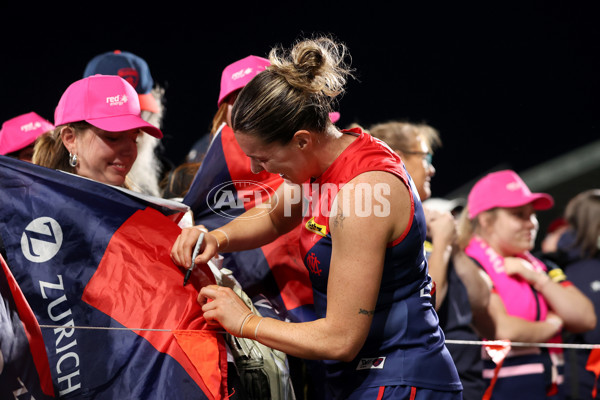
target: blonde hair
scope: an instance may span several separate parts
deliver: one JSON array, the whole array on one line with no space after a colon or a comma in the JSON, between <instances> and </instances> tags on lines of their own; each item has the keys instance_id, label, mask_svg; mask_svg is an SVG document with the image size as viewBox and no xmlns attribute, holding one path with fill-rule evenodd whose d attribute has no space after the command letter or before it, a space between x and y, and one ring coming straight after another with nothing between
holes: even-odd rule
<instances>
[{"instance_id":1,"label":"blonde hair","mask_svg":"<svg viewBox=\"0 0 600 400\"><path fill-rule=\"evenodd\" d=\"M36 141L34 147L34 152L32 160L33 163L48 168L60 170L72 173L76 173L75 168L69 164L69 152L63 144L61 134L63 128L69 126L76 132L88 129L92 125L84 121L57 126L54 130L41 135Z\"/></svg>"},{"instance_id":2,"label":"blonde hair","mask_svg":"<svg viewBox=\"0 0 600 400\"><path fill-rule=\"evenodd\" d=\"M441 147L442 144L439 133L435 128L423 123L413 123L398 121L388 121L390 122L380 123L373 126L369 129L369 133L373 136L383 141L394 150L405 151L409 151L416 137L421 136L424 138L428 146L432 151L436 148Z\"/></svg>"},{"instance_id":3,"label":"blonde hair","mask_svg":"<svg viewBox=\"0 0 600 400\"><path fill-rule=\"evenodd\" d=\"M240 92L232 109L232 128L236 131L259 136L266 143L279 142L284 144L290 141L296 131L303 129L318 132L325 132L330 123L329 114L332 110L332 102L343 93L347 78L353 74L345 59L349 56L346 46L336 42L327 36L299 41L289 50L278 47L272 49L269 54L270 66L264 71L254 77Z\"/></svg>"},{"instance_id":4,"label":"blonde hair","mask_svg":"<svg viewBox=\"0 0 600 400\"><path fill-rule=\"evenodd\" d=\"M466 206L462 211L458 219L457 224L457 243L460 249L465 249L468 245L478 225L476 216L472 221L468 215L468 209Z\"/></svg>"},{"instance_id":5,"label":"blonde hair","mask_svg":"<svg viewBox=\"0 0 600 400\"><path fill-rule=\"evenodd\" d=\"M229 106L228 102L224 101L218 108L216 113L213 118L211 127L210 132L211 138L214 136L223 123L227 123L227 111Z\"/></svg>"},{"instance_id":6,"label":"blonde hair","mask_svg":"<svg viewBox=\"0 0 600 400\"><path fill-rule=\"evenodd\" d=\"M480 231L481 225L479 221L479 217L482 216L490 219L487 221L492 221L497 218L497 214L498 208L494 208L482 212L473 218L469 218L468 206L465 206L458 217L457 228L457 243L460 249L465 249L468 245L473 235Z\"/></svg>"}]
</instances>

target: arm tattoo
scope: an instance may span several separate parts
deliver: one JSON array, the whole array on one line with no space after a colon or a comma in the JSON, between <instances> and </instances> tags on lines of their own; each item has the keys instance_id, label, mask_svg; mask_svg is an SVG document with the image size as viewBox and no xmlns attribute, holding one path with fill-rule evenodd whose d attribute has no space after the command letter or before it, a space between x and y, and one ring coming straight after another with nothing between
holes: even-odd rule
<instances>
[{"instance_id":1,"label":"arm tattoo","mask_svg":"<svg viewBox=\"0 0 600 400\"><path fill-rule=\"evenodd\" d=\"M338 212L334 220L334 226L340 228L344 227L343 226L343 221L346 217L344 216L342 208L338 208Z\"/></svg>"},{"instance_id":2,"label":"arm tattoo","mask_svg":"<svg viewBox=\"0 0 600 400\"><path fill-rule=\"evenodd\" d=\"M367 310L360 308L358 313L361 314L367 315L369 316L373 316L375 312L374 310Z\"/></svg>"}]
</instances>

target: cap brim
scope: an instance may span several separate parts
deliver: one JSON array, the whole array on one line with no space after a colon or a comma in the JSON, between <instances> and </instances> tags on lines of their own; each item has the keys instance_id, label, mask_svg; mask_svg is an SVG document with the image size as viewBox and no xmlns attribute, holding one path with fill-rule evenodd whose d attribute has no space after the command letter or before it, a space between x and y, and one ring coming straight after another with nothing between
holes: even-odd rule
<instances>
[{"instance_id":1,"label":"cap brim","mask_svg":"<svg viewBox=\"0 0 600 400\"><path fill-rule=\"evenodd\" d=\"M158 103L155 98L151 93L147 93L149 94L138 94L139 101L140 105L140 109L143 111L149 111L155 113L159 113L160 109Z\"/></svg>"},{"instance_id":2,"label":"cap brim","mask_svg":"<svg viewBox=\"0 0 600 400\"><path fill-rule=\"evenodd\" d=\"M94 119L88 119L85 121L99 128L107 131L114 132L125 131L133 129L140 129L150 135L159 139L163 137L162 131L153 125L134 115L124 115L118 116Z\"/></svg>"},{"instance_id":3,"label":"cap brim","mask_svg":"<svg viewBox=\"0 0 600 400\"><path fill-rule=\"evenodd\" d=\"M3 135L7 134L0 130L0 155L4 155L12 153L22 149L34 143L36 139L47 131L39 131L27 133L18 136L14 135L13 137L6 137Z\"/></svg>"},{"instance_id":4,"label":"cap brim","mask_svg":"<svg viewBox=\"0 0 600 400\"><path fill-rule=\"evenodd\" d=\"M467 205L467 207L469 214L469 218L472 219L482 212L490 210L494 208L509 208L520 207L531 203L535 211L539 211L548 210L554 206L554 200L549 194L541 193L533 193L526 196L520 196L517 198L508 201L500 199L494 199L497 201L487 202L484 206L480 201L473 205L473 200L471 199Z\"/></svg>"},{"instance_id":5,"label":"cap brim","mask_svg":"<svg viewBox=\"0 0 600 400\"><path fill-rule=\"evenodd\" d=\"M547 210L553 207L554 203L553 197L549 195L544 193L534 193L533 192L532 197L534 197L532 204L535 210Z\"/></svg>"},{"instance_id":6,"label":"cap brim","mask_svg":"<svg viewBox=\"0 0 600 400\"><path fill-rule=\"evenodd\" d=\"M529 195L520 197L510 201L503 202L501 201L497 204L492 207L487 208L486 210L497 207L505 208L509 208L520 207L531 203L535 211L541 211L549 209L554 206L554 200L550 195L543 193L532 193Z\"/></svg>"},{"instance_id":7,"label":"cap brim","mask_svg":"<svg viewBox=\"0 0 600 400\"><path fill-rule=\"evenodd\" d=\"M12 153L25 148L25 147L29 146L35 142L37 138L37 136L29 136L31 137L24 138L24 139L6 146L6 147L0 144L0 155L4 155Z\"/></svg>"}]
</instances>

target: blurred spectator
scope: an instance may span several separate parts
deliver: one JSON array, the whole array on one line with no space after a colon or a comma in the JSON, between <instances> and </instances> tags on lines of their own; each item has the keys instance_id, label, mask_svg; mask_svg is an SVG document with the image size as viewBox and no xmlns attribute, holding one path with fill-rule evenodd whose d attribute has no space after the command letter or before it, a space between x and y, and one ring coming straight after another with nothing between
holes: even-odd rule
<instances>
[{"instance_id":1,"label":"blurred spectator","mask_svg":"<svg viewBox=\"0 0 600 400\"><path fill-rule=\"evenodd\" d=\"M383 141L395 152L401 157L409 173L417 185L417 189L422 202L431 196L431 179L435 174L435 169L432 162L433 151L442 144L438 131L429 125L423 124L414 124L406 122L392 121L372 126L369 130L371 135Z\"/></svg>"},{"instance_id":2,"label":"blurred spectator","mask_svg":"<svg viewBox=\"0 0 600 400\"><path fill-rule=\"evenodd\" d=\"M270 65L269 60L265 58L251 55L227 65L222 72L220 84L220 91L217 103L217 110L212 120L210 132L204 135L194 143L186 157L186 162L195 163L202 161L212 139L218 131L225 123L229 128L231 125L231 110L237 96L243 87L256 75ZM332 112L329 114L332 122L335 123L340 119L340 112Z\"/></svg>"},{"instance_id":3,"label":"blurred spectator","mask_svg":"<svg viewBox=\"0 0 600 400\"><path fill-rule=\"evenodd\" d=\"M565 220L568 225L567 229L560 238L558 242L558 249L559 257L570 280L578 288L594 303L596 316L600 310L600 189L591 189L576 195L567 205L565 212ZM598 382L594 373L598 371L598 365L587 366L592 350L569 349L566 353L565 368L565 386L567 399L592 399L592 390L598 390ZM600 328L597 324L594 329L588 332L576 333L565 332L563 336L566 343L583 344L600 344Z\"/></svg>"},{"instance_id":4,"label":"blurred spectator","mask_svg":"<svg viewBox=\"0 0 600 400\"><path fill-rule=\"evenodd\" d=\"M225 123L229 128L231 125L231 110L237 96L243 87L255 76L271 64L267 59L253 55L249 55L226 66L222 72L220 84L220 90L217 103L217 110L213 118L210 133L204 135L196 141L189 152L186 157L186 162L201 162L212 139Z\"/></svg>"},{"instance_id":5,"label":"blurred spectator","mask_svg":"<svg viewBox=\"0 0 600 400\"><path fill-rule=\"evenodd\" d=\"M147 62L142 58L130 52L116 50L99 54L91 59L85 67L83 77L88 77L96 74L109 75L117 75L129 82L137 92L140 106L142 119L160 129L164 116L164 108L163 103L164 89L154 82ZM160 181L164 173L171 168L169 161L160 157L163 149L160 141L151 135L144 133L138 140L138 157L129 174L132 190L160 197Z\"/></svg>"},{"instance_id":6,"label":"blurred spectator","mask_svg":"<svg viewBox=\"0 0 600 400\"><path fill-rule=\"evenodd\" d=\"M4 122L0 131L0 155L4 155L25 161L32 162L34 144L35 140L44 133L52 131L54 128L53 124L40 116L34 112L30 112L10 119Z\"/></svg>"},{"instance_id":7,"label":"blurred spectator","mask_svg":"<svg viewBox=\"0 0 600 400\"><path fill-rule=\"evenodd\" d=\"M563 233L567 230L568 225L566 220L562 216L552 221L546 230L546 234L542 240L541 243L540 249L543 254L548 254L555 253L558 248L558 242Z\"/></svg>"},{"instance_id":8,"label":"blurred spectator","mask_svg":"<svg viewBox=\"0 0 600 400\"><path fill-rule=\"evenodd\" d=\"M194 178L201 164L200 162L188 162L180 165L168 173L161 185L163 188L163 192L162 196L165 198L181 201L185 197Z\"/></svg>"},{"instance_id":9,"label":"blurred spectator","mask_svg":"<svg viewBox=\"0 0 600 400\"><path fill-rule=\"evenodd\" d=\"M423 203L425 207L431 210L436 210L440 212L450 212L455 218L459 217L466 204L466 200L462 198L449 199L434 197L426 199Z\"/></svg>"}]
</instances>

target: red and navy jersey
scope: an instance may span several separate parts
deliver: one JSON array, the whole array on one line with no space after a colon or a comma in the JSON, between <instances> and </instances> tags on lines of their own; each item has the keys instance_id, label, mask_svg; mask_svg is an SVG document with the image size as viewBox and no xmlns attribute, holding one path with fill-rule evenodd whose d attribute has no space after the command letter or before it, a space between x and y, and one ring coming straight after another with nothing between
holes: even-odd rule
<instances>
[{"instance_id":1,"label":"red and navy jersey","mask_svg":"<svg viewBox=\"0 0 600 400\"><path fill-rule=\"evenodd\" d=\"M344 131L358 136L319 178L305 186L306 207L301 234L300 249L312 283L315 308L318 317L324 317L326 312L327 288L332 249L332 240L329 228L329 213L322 210L330 210L338 189L358 175L370 171L386 171L398 177L410 190L412 197L411 206L412 216L405 232L387 246L379 295L368 338L355 360L349 363L333 361L326 361L328 385L333 397L343 397L360 387L395 385L407 385L445 391L456 391L462 388L456 369L444 344L444 336L439 326L438 319L431 302L431 278L429 277L423 244L425 239L426 227L422 206L415 187L398 155L381 141L359 130ZM370 235L365 232L365 241Z\"/></svg>"}]
</instances>

